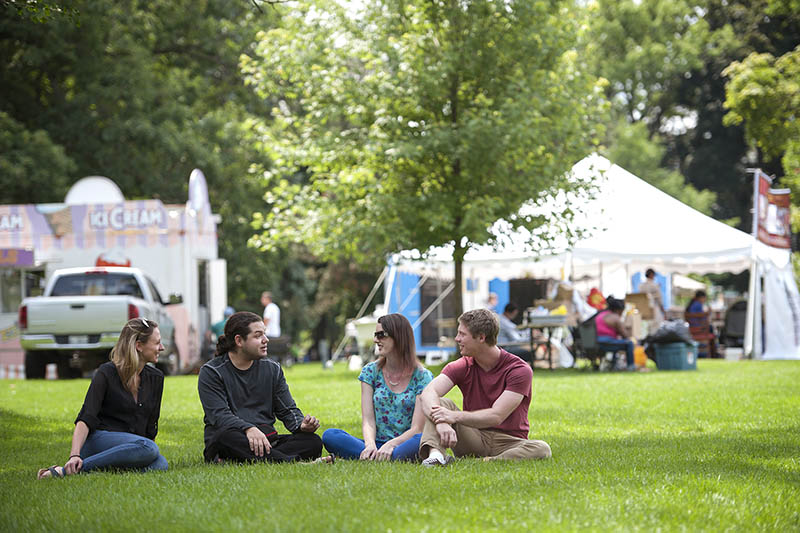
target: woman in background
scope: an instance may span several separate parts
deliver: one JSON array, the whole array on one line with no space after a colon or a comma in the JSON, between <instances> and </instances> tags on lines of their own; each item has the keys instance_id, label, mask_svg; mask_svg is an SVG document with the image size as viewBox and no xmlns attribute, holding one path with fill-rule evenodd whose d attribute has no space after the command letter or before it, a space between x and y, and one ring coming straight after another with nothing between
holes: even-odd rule
<instances>
[{"instance_id":1,"label":"woman in background","mask_svg":"<svg viewBox=\"0 0 800 533\"><path fill-rule=\"evenodd\" d=\"M330 453L345 459L378 460L413 460L417 458L420 439L424 423L424 416L417 403L417 397L434 376L420 364L416 356L413 331L408 320L401 314L391 314L379 317L374 337L379 357L377 361L367 364L362 370L358 378L361 382L362 439L357 438L340 429L327 429L323 435L323 444Z\"/></svg>"},{"instance_id":2,"label":"woman in background","mask_svg":"<svg viewBox=\"0 0 800 533\"><path fill-rule=\"evenodd\" d=\"M144 317L128 321L111 353L111 361L101 364L92 379L82 407L76 419L70 455L63 467L56 465L38 470L37 479L53 477L60 478L69 475L101 469L167 470L168 464L154 441L157 433L164 379L163 372L146 363L157 363L159 352L164 351L158 324Z\"/></svg>"},{"instance_id":3,"label":"woman in background","mask_svg":"<svg viewBox=\"0 0 800 533\"><path fill-rule=\"evenodd\" d=\"M624 323L622 316L625 306L625 301L617 299L610 295L606 300L607 304L607 309L600 312L595 316L596 329L597 333L597 343L600 348L607 351L625 351L627 369L632 371L637 369L634 360L634 344L629 338L631 335L631 331Z\"/></svg>"}]
</instances>

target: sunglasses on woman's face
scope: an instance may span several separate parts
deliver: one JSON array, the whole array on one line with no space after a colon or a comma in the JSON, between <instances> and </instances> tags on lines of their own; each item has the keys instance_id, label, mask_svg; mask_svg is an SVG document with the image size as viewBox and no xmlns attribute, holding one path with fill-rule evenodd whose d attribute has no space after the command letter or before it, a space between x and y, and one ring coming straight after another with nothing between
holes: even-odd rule
<instances>
[{"instance_id":1,"label":"sunglasses on woman's face","mask_svg":"<svg viewBox=\"0 0 800 533\"><path fill-rule=\"evenodd\" d=\"M380 340L390 336L389 335L386 331L376 331L374 334L374 338Z\"/></svg>"}]
</instances>

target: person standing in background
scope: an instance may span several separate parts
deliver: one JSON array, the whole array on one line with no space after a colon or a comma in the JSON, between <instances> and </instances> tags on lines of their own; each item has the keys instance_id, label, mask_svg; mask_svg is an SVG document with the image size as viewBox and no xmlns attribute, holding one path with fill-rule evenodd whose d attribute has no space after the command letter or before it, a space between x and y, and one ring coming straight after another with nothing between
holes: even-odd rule
<instances>
[{"instance_id":1,"label":"person standing in background","mask_svg":"<svg viewBox=\"0 0 800 533\"><path fill-rule=\"evenodd\" d=\"M273 301L271 292L266 291L262 293L261 300L262 306L264 304L263 319L266 329L266 333L267 337L281 337L280 320L280 309Z\"/></svg>"},{"instance_id":2,"label":"person standing in background","mask_svg":"<svg viewBox=\"0 0 800 533\"><path fill-rule=\"evenodd\" d=\"M223 319L211 325L210 328L211 333L215 336L214 341L216 344L216 339L220 337L224 332L224 328L226 323L230 316L234 314L235 312L234 308L228 305L223 312Z\"/></svg>"},{"instance_id":3,"label":"person standing in background","mask_svg":"<svg viewBox=\"0 0 800 533\"><path fill-rule=\"evenodd\" d=\"M487 299L487 303L486 308L493 312L498 313L497 307L498 301L498 296L495 292L490 292Z\"/></svg>"},{"instance_id":4,"label":"person standing in background","mask_svg":"<svg viewBox=\"0 0 800 533\"><path fill-rule=\"evenodd\" d=\"M639 285L639 292L649 294L653 316L648 325L648 331L652 333L656 331L660 325L664 322L666 315L665 309L663 305L661 287L655 280L656 273L652 268L648 268L645 273L646 280Z\"/></svg>"}]
</instances>

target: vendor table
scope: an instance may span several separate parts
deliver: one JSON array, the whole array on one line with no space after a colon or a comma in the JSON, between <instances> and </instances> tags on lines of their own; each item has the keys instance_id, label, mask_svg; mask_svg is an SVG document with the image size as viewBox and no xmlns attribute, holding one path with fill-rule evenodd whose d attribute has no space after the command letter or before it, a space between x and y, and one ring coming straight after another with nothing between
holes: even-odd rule
<instances>
[{"instance_id":1,"label":"vendor table","mask_svg":"<svg viewBox=\"0 0 800 533\"><path fill-rule=\"evenodd\" d=\"M551 338L553 330L567 325L567 315L544 315L542 316L529 316L527 321L517 326L517 329L528 329L530 332L530 339L531 351L533 354L533 359L532 364L536 359L536 344L533 331L535 329L540 329L546 331L547 340L545 345L546 347L546 359L551 370L553 369Z\"/></svg>"}]
</instances>

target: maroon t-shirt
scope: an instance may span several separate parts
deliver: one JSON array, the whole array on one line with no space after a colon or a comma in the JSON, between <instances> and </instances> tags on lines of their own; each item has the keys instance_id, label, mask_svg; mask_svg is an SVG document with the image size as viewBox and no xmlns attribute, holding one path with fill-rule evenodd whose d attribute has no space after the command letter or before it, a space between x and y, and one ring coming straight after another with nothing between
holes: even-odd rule
<instances>
[{"instance_id":1,"label":"maroon t-shirt","mask_svg":"<svg viewBox=\"0 0 800 533\"><path fill-rule=\"evenodd\" d=\"M529 430L528 411L532 393L532 371L529 365L518 357L500 348L500 357L496 365L487 372L482 369L471 357L465 356L446 365L442 371L463 393L463 411L474 411L490 408L503 392L507 390L523 395L522 401L502 423L492 428L520 438L527 439Z\"/></svg>"}]
</instances>

